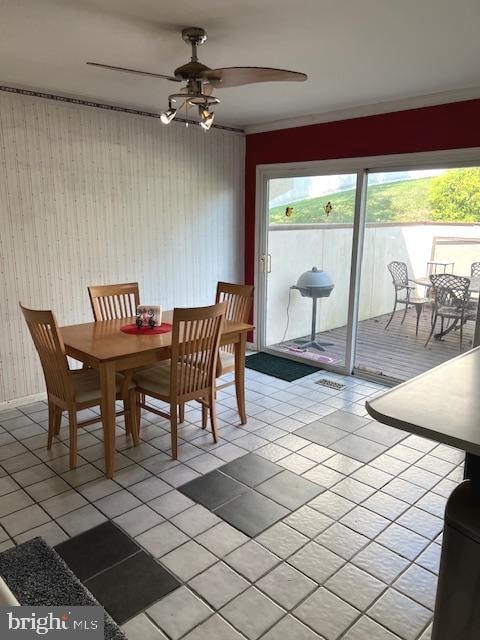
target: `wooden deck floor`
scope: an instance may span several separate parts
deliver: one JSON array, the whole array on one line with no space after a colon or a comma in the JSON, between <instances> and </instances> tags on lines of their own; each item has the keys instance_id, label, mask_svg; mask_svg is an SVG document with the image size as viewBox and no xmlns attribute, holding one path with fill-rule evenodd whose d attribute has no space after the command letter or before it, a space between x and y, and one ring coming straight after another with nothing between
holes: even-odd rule
<instances>
[{"instance_id":1,"label":"wooden deck floor","mask_svg":"<svg viewBox=\"0 0 480 640\"><path fill-rule=\"evenodd\" d=\"M432 339L427 347L424 346L430 329L430 310L425 310L421 316L418 337L415 336L415 326L416 314L414 309L409 309L404 325L400 324L404 311L398 311L387 330L385 328L389 315L384 315L359 322L357 346L356 367L367 371L401 380L409 379L460 354L459 331L453 331L441 340ZM317 340L335 343L327 349L321 354L330 358L335 362L343 362L346 342L346 326L317 334ZM467 322L464 329L462 353L471 348L474 330L474 322ZM292 349L299 347L291 341L271 346L279 351L293 353ZM311 360L316 360L319 352L311 349L306 356ZM437 325L439 331L440 322Z\"/></svg>"}]
</instances>

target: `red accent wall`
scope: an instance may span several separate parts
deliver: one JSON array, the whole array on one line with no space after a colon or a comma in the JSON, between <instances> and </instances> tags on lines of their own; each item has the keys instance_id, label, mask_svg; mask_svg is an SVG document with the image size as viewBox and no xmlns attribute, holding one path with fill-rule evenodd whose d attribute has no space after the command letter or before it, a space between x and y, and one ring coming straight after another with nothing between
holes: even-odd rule
<instances>
[{"instance_id":1,"label":"red accent wall","mask_svg":"<svg viewBox=\"0 0 480 640\"><path fill-rule=\"evenodd\" d=\"M445 149L480 147L480 99L371 116L248 135L246 139L245 196L245 283L254 283L255 225L255 178L257 165L394 154L432 151Z\"/></svg>"}]
</instances>

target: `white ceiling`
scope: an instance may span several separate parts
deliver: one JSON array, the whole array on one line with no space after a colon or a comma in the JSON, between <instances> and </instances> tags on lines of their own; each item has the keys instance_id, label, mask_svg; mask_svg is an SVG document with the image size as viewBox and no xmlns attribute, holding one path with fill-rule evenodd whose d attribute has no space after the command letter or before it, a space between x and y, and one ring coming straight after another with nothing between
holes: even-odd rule
<instances>
[{"instance_id":1,"label":"white ceiling","mask_svg":"<svg viewBox=\"0 0 480 640\"><path fill-rule=\"evenodd\" d=\"M31 88L155 111L164 109L168 94L180 86L166 81L95 69L84 64L88 60L170 74L175 67L187 61L190 52L178 33L184 26L201 26L207 29L210 39L199 51L201 61L212 67L233 66L273 66L305 72L310 77L306 83L272 83L217 90L222 103L217 109L217 122L237 126L251 125L310 114L318 114L437 93L480 87L480 0L0 0L0 84Z\"/></svg>"}]
</instances>

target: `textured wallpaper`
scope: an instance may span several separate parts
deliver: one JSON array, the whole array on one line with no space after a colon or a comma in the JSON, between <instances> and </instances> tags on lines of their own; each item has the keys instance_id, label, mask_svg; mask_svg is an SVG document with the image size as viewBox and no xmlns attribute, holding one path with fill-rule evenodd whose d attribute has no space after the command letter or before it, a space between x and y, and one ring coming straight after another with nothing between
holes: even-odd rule
<instances>
[{"instance_id":1,"label":"textured wallpaper","mask_svg":"<svg viewBox=\"0 0 480 640\"><path fill-rule=\"evenodd\" d=\"M206 134L198 127L175 124L165 128L155 119L10 94L0 95L0 403L45 391L43 379L33 344L19 312L18 301L30 307L54 309L60 325L91 321L87 285L135 281L140 283L141 302L169 308L213 303L217 280L243 281L243 240L244 138L239 134L214 130Z\"/></svg>"}]
</instances>

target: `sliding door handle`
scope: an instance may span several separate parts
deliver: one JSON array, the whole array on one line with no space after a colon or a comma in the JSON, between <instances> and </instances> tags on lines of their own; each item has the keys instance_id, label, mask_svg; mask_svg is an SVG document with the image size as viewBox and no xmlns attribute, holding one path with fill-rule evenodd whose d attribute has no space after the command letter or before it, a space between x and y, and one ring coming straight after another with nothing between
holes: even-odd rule
<instances>
[{"instance_id":1,"label":"sliding door handle","mask_svg":"<svg viewBox=\"0 0 480 640\"><path fill-rule=\"evenodd\" d=\"M271 254L263 254L260 259L262 271L264 273L270 273L271 271Z\"/></svg>"}]
</instances>

